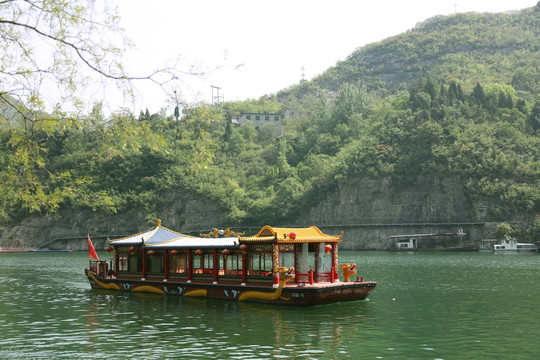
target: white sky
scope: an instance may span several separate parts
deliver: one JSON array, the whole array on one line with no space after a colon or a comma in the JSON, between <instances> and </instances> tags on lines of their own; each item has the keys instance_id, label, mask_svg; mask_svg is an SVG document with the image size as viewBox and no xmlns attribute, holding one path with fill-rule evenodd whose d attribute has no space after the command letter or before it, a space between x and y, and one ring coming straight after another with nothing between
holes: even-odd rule
<instances>
[{"instance_id":1,"label":"white sky","mask_svg":"<svg viewBox=\"0 0 540 360\"><path fill-rule=\"evenodd\" d=\"M436 15L449 15L458 12L503 12L536 6L537 0L334 0L329 1L305 0L118 0L122 25L137 47L125 54L124 64L135 75L148 73L155 69L174 63L179 56L183 58L182 67L187 70L190 64L197 64L206 69L215 69L201 78L186 75L177 86L184 102L204 101L210 103L212 99L212 85L220 87L225 101L242 100L275 93L300 81L303 66L306 80L312 79L348 56L356 49L412 29L416 24ZM149 83L136 83L141 98L139 104L109 104L113 107L127 106L136 113L147 108L152 114L167 105L167 97L160 88ZM171 83L169 91L175 87Z\"/></svg>"}]
</instances>

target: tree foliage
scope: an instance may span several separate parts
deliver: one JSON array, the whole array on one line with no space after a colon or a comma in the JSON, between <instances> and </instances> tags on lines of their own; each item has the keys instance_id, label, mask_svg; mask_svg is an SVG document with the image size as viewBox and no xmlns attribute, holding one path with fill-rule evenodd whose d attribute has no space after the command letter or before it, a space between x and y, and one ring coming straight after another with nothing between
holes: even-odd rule
<instances>
[{"instance_id":1,"label":"tree foliage","mask_svg":"<svg viewBox=\"0 0 540 360\"><path fill-rule=\"evenodd\" d=\"M87 179L75 177L76 169L52 167L50 161L55 154L48 153L51 149L57 151L51 143L61 144L62 140L83 128L87 133L104 120L100 115L100 109L85 119L81 114L90 104L88 90L97 91L100 87L111 86L107 81L112 81L128 96L132 93L134 80L145 80L161 86L175 79L180 72L177 68L164 68L141 77L126 73L121 62L122 54L130 44L119 27L116 10L109 7L106 1L9 0L0 2L0 54L0 129L2 141L0 145L0 202L4 205L0 215L0 221L8 218L13 212L56 212L60 206L75 197L101 197L83 193ZM125 132L121 141L130 151L136 145L129 132ZM131 123L125 122L119 125L134 129ZM124 118L114 117L112 124ZM100 128L102 134L112 129ZM113 202L106 201L108 207L114 207ZM113 149L106 150L114 153Z\"/></svg>"},{"instance_id":2,"label":"tree foliage","mask_svg":"<svg viewBox=\"0 0 540 360\"><path fill-rule=\"evenodd\" d=\"M176 192L196 193L212 200L224 210L226 224L268 224L285 222L303 209L315 204L341 183L360 177L391 179L396 186L407 186L420 175L433 175L460 179L470 199L487 199L499 206L488 216L499 223L516 213L540 213L540 99L533 83L526 80L527 68L538 69L538 55L529 51L522 41L510 42L498 27L515 32L518 25L534 32L531 21L535 10L528 9L516 14L462 14L421 24L410 32L360 50L313 82L305 82L276 96L212 106L197 104L186 110L181 118L163 113L134 116L128 111L118 111L105 118L98 103L87 115L73 118L43 111L35 119L17 107L5 107L0 129L0 180L9 186L0 186L0 221L4 222L30 212L54 213L63 207L84 208L107 213L124 211L131 208L143 209L151 219L164 206L175 206L169 194ZM415 64L431 60L439 66L416 71L414 80L401 81L399 86L392 87L369 76L391 70L388 62L381 61L378 66L365 62L368 57L393 57L397 54L411 73ZM286 110L295 110L295 116L284 120L280 130L268 125L257 129L251 122L238 126L230 121L243 113L282 113ZM476 44L478 22L494 44L492 59L500 60L504 76L497 78L480 63L470 67L476 49L483 52L487 47L486 39ZM502 45L515 58L497 58ZM527 37L533 48L539 38ZM392 73L397 77L404 75L401 68ZM28 100L12 98L28 106ZM526 67L513 66L525 61ZM457 30L464 34L463 44Z\"/></svg>"}]
</instances>

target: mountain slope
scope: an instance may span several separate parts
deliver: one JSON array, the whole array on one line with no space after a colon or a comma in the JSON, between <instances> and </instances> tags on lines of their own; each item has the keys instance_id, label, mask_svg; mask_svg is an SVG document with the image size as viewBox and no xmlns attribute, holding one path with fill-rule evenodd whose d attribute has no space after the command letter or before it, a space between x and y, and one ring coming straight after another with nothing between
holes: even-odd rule
<instances>
[{"instance_id":1,"label":"mountain slope","mask_svg":"<svg viewBox=\"0 0 540 360\"><path fill-rule=\"evenodd\" d=\"M363 81L369 89L386 92L409 88L419 75L429 75L439 81L457 80L462 83L465 89L472 89L476 83L514 83L516 89L538 94L539 87L540 39L540 4L533 8L525 9L519 12L491 14L467 13L434 17L419 24L410 31L358 49L347 58L314 79L309 86L337 92L341 84ZM290 93L298 95L307 84L299 84L278 94L280 99Z\"/></svg>"}]
</instances>

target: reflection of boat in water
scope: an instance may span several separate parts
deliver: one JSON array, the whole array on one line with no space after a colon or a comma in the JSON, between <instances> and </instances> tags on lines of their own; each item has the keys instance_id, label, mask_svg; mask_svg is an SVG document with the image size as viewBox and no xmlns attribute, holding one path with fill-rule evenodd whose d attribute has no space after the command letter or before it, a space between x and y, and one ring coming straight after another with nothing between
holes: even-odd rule
<instances>
[{"instance_id":1,"label":"reflection of boat in water","mask_svg":"<svg viewBox=\"0 0 540 360\"><path fill-rule=\"evenodd\" d=\"M197 237L181 234L161 226L159 219L157 226L138 234L110 241L109 251L114 251L114 259L110 262L90 260L90 268L85 271L92 288L198 297L297 305L313 305L365 299L376 286L376 282L364 280L358 277L347 282L356 272L355 264L338 264L338 248L342 235L332 236L324 234L316 227L302 228L277 228L265 226L254 236L244 237L230 231L216 231ZM344 281L340 281L338 273L340 267L344 272Z\"/></svg>"},{"instance_id":2,"label":"reflection of boat in water","mask_svg":"<svg viewBox=\"0 0 540 360\"><path fill-rule=\"evenodd\" d=\"M515 238L505 235L504 239L500 243L493 246L493 251L497 253L500 252L533 252L537 251L537 246L531 243L519 243Z\"/></svg>"}]
</instances>

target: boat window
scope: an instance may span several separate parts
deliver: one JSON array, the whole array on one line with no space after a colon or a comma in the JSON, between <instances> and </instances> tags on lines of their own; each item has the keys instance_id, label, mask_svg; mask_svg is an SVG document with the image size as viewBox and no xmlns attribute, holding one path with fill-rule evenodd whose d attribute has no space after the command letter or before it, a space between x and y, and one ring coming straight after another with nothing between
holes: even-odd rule
<instances>
[{"instance_id":1,"label":"boat window","mask_svg":"<svg viewBox=\"0 0 540 360\"><path fill-rule=\"evenodd\" d=\"M128 271L128 252L127 250L125 251L118 251L118 271Z\"/></svg>"},{"instance_id":2,"label":"boat window","mask_svg":"<svg viewBox=\"0 0 540 360\"><path fill-rule=\"evenodd\" d=\"M205 253L204 256L204 269L213 269L214 267L213 257L213 253Z\"/></svg>"},{"instance_id":3,"label":"boat window","mask_svg":"<svg viewBox=\"0 0 540 360\"><path fill-rule=\"evenodd\" d=\"M212 274L213 272L213 253L204 253L201 255L194 255L193 258L193 273L196 274Z\"/></svg>"},{"instance_id":4,"label":"boat window","mask_svg":"<svg viewBox=\"0 0 540 360\"><path fill-rule=\"evenodd\" d=\"M185 252L181 252L176 255L168 255L168 269L169 273L177 273L175 274L185 273L187 268L187 253Z\"/></svg>"},{"instance_id":5,"label":"boat window","mask_svg":"<svg viewBox=\"0 0 540 360\"><path fill-rule=\"evenodd\" d=\"M128 272L137 272L142 273L142 252L140 248L138 250L131 252L128 253Z\"/></svg>"},{"instance_id":6,"label":"boat window","mask_svg":"<svg viewBox=\"0 0 540 360\"><path fill-rule=\"evenodd\" d=\"M155 252L151 255L147 254L146 263L146 267L148 272L151 273L158 273L162 274L164 270L163 269L163 251L153 251Z\"/></svg>"},{"instance_id":7,"label":"boat window","mask_svg":"<svg viewBox=\"0 0 540 360\"><path fill-rule=\"evenodd\" d=\"M126 246L122 247L118 247L117 252L118 256L117 271L122 272L142 272L142 255L140 247L133 251L129 251L129 247Z\"/></svg>"},{"instance_id":8,"label":"boat window","mask_svg":"<svg viewBox=\"0 0 540 360\"><path fill-rule=\"evenodd\" d=\"M272 272L272 257L271 253L253 253L249 254L248 261L248 275L266 276Z\"/></svg>"},{"instance_id":9,"label":"boat window","mask_svg":"<svg viewBox=\"0 0 540 360\"><path fill-rule=\"evenodd\" d=\"M242 269L242 258L240 254L231 254L226 257L225 266L225 273L229 275L239 275L239 271L243 270Z\"/></svg>"},{"instance_id":10,"label":"boat window","mask_svg":"<svg viewBox=\"0 0 540 360\"><path fill-rule=\"evenodd\" d=\"M192 261L192 263L193 273L200 274L202 274L203 264L203 257L200 255L194 255Z\"/></svg>"}]
</instances>

